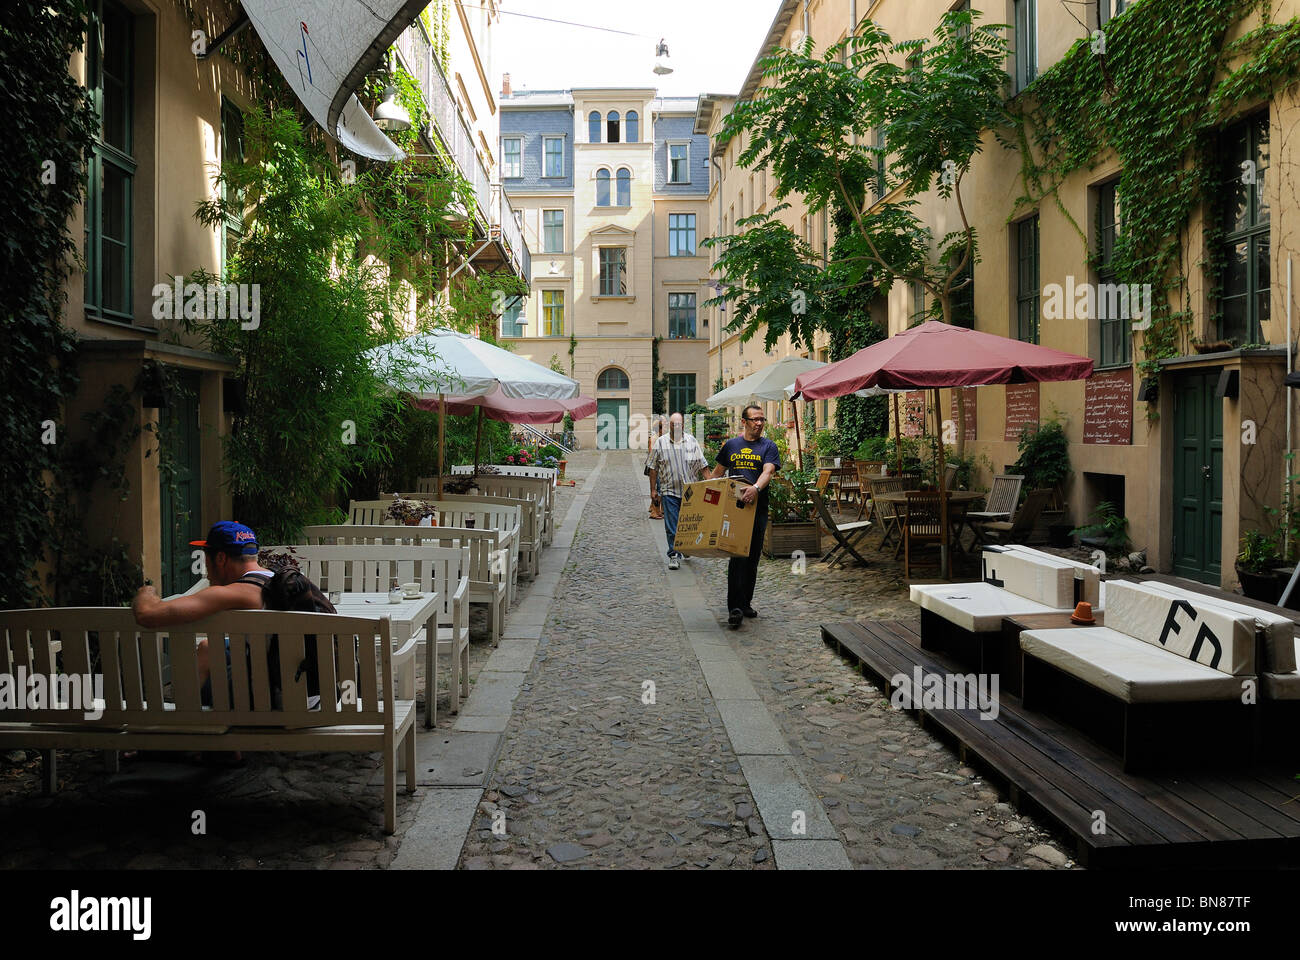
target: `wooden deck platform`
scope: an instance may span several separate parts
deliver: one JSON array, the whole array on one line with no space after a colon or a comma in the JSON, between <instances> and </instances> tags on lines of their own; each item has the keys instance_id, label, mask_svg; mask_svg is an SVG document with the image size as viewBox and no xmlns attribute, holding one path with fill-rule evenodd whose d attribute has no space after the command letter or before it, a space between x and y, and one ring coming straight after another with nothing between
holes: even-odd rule
<instances>
[{"instance_id":1,"label":"wooden deck platform","mask_svg":"<svg viewBox=\"0 0 1300 960\"><path fill-rule=\"evenodd\" d=\"M1091 868L1300 866L1300 765L1225 774L1177 776L1124 774L1118 757L1071 728L1040 713L1024 710L1018 698L1001 692L997 719L981 719L977 710L914 709L922 725L956 744L964 762L972 763L1006 786L1013 804L1050 821L1074 840L1076 861ZM836 622L822 626L823 640L854 661L887 692L896 673L911 677L917 665L926 674L968 674L970 670L919 647L919 621Z\"/></svg>"}]
</instances>

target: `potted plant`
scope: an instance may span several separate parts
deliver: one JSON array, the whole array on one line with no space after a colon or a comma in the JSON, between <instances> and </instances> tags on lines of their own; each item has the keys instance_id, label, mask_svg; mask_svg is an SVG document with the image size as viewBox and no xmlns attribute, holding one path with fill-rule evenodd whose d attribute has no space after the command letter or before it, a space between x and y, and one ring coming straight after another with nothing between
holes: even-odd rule
<instances>
[{"instance_id":1,"label":"potted plant","mask_svg":"<svg viewBox=\"0 0 1300 960\"><path fill-rule=\"evenodd\" d=\"M394 521L410 526L418 526L424 517L433 517L436 513L435 508L424 500L404 499L394 496L393 502L388 507L387 516Z\"/></svg>"},{"instance_id":2,"label":"potted plant","mask_svg":"<svg viewBox=\"0 0 1300 960\"><path fill-rule=\"evenodd\" d=\"M770 557L789 557L797 550L808 556L821 556L820 528L809 492L810 487L815 484L817 473L816 469L800 469L786 468L772 480L769 490L769 521L764 534L764 553Z\"/></svg>"},{"instance_id":3,"label":"potted plant","mask_svg":"<svg viewBox=\"0 0 1300 960\"><path fill-rule=\"evenodd\" d=\"M1241 539L1242 548L1236 559L1235 567L1244 595L1248 598L1275 604L1280 597L1281 587L1273 569L1282 561L1277 537L1257 530L1247 532Z\"/></svg>"}]
</instances>

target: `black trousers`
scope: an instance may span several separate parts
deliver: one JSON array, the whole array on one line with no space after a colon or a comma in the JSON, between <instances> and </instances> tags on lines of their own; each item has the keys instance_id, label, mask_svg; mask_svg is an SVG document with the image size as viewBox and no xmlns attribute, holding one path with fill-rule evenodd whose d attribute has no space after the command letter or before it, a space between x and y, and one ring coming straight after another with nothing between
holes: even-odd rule
<instances>
[{"instance_id":1,"label":"black trousers","mask_svg":"<svg viewBox=\"0 0 1300 960\"><path fill-rule=\"evenodd\" d=\"M749 555L745 557L734 557L729 560L728 571L728 587L727 610L751 608L755 589L756 579L768 513L767 505L763 504L756 515Z\"/></svg>"}]
</instances>

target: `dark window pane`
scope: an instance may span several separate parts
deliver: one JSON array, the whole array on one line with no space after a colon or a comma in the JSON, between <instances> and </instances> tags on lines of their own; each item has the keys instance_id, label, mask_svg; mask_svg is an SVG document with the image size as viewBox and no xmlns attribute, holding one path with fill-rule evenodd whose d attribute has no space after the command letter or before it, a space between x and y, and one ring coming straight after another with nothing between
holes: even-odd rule
<instances>
[{"instance_id":1,"label":"dark window pane","mask_svg":"<svg viewBox=\"0 0 1300 960\"><path fill-rule=\"evenodd\" d=\"M125 242L127 238L129 191L129 178L121 169L111 164L104 164L102 200L102 226L103 234L120 242Z\"/></svg>"}]
</instances>

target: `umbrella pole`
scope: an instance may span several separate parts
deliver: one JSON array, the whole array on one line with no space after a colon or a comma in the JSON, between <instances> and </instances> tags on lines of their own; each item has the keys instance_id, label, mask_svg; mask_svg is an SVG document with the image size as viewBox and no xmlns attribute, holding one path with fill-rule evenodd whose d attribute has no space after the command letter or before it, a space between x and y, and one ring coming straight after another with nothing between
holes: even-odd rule
<instances>
[{"instance_id":1,"label":"umbrella pole","mask_svg":"<svg viewBox=\"0 0 1300 960\"><path fill-rule=\"evenodd\" d=\"M802 471L802 445L797 404L797 400L791 400L796 436L796 454L797 468Z\"/></svg>"},{"instance_id":2,"label":"umbrella pole","mask_svg":"<svg viewBox=\"0 0 1300 960\"><path fill-rule=\"evenodd\" d=\"M941 576L945 579L951 579L949 541L949 515L945 476L946 472L945 453L942 437L942 430L938 435L938 472L937 477L940 499L941 533ZM937 419L940 409L940 394L939 389L935 388L934 393L935 413Z\"/></svg>"},{"instance_id":3,"label":"umbrella pole","mask_svg":"<svg viewBox=\"0 0 1300 960\"><path fill-rule=\"evenodd\" d=\"M440 501L443 495L443 478L445 467L444 461L445 457L445 420L446 414L445 395L439 394L439 438L437 496Z\"/></svg>"},{"instance_id":4,"label":"umbrella pole","mask_svg":"<svg viewBox=\"0 0 1300 960\"><path fill-rule=\"evenodd\" d=\"M482 406L476 408L476 417L477 421L476 428L475 456L474 461L474 475L477 476L479 469L481 435L483 420L483 415Z\"/></svg>"},{"instance_id":5,"label":"umbrella pole","mask_svg":"<svg viewBox=\"0 0 1300 960\"><path fill-rule=\"evenodd\" d=\"M901 443L902 437L899 419L899 412L900 394L896 393L890 395L893 407L894 417L896 460L896 474L901 475L903 471L902 466L902 460Z\"/></svg>"}]
</instances>

